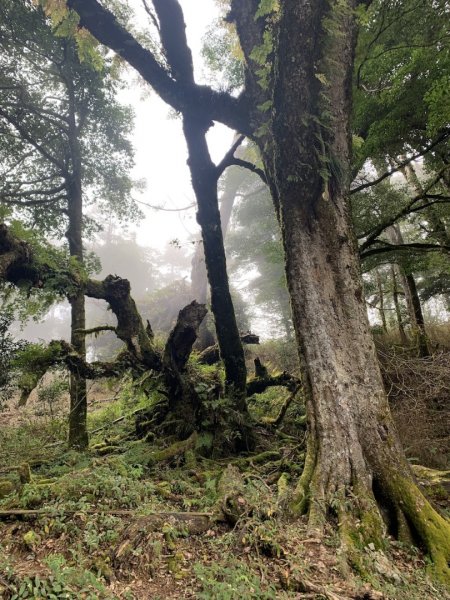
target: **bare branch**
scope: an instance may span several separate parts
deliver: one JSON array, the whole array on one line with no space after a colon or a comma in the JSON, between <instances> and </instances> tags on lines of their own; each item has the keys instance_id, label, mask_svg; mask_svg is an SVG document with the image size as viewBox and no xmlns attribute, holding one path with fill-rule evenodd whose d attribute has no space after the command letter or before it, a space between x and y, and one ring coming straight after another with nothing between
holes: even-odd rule
<instances>
[{"instance_id":1,"label":"bare branch","mask_svg":"<svg viewBox=\"0 0 450 600\"><path fill-rule=\"evenodd\" d=\"M142 205L152 209L161 211L170 212L178 212L191 209L195 207L196 207L196 203L193 203L187 206L179 208L174 208L172 209L150 204L142 201L136 200L136 202Z\"/></svg>"},{"instance_id":2,"label":"bare branch","mask_svg":"<svg viewBox=\"0 0 450 600\"><path fill-rule=\"evenodd\" d=\"M107 331L111 331L116 332L116 327L107 325L102 325L104 326L100 326L88 329L77 329L76 328L75 333L82 334L86 336L89 335L96 334Z\"/></svg>"},{"instance_id":3,"label":"bare branch","mask_svg":"<svg viewBox=\"0 0 450 600\"><path fill-rule=\"evenodd\" d=\"M439 244L417 243L393 244L384 241L380 242L381 246L369 249L359 254L361 259L362 260L370 256L391 252L413 250L420 251L437 251L445 253L450 253L450 246L438 245Z\"/></svg>"},{"instance_id":4,"label":"bare branch","mask_svg":"<svg viewBox=\"0 0 450 600\"><path fill-rule=\"evenodd\" d=\"M98 41L112 49L140 73L144 80L152 86L161 98L176 110L185 113L196 114L204 119L206 114L208 119L220 121L235 130L250 134L250 129L247 106L242 98L235 98L228 94L215 91L206 86L201 86L181 80L175 80L170 75L159 63L151 52L143 47L133 36L120 25L114 15L96 0L67 0L68 6L79 14L81 26L86 27Z\"/></svg>"},{"instance_id":5,"label":"bare branch","mask_svg":"<svg viewBox=\"0 0 450 600\"><path fill-rule=\"evenodd\" d=\"M267 185L267 179L264 171L252 163L248 161L238 158L234 158L230 164L242 167L254 173L259 176L262 181Z\"/></svg>"},{"instance_id":6,"label":"bare branch","mask_svg":"<svg viewBox=\"0 0 450 600\"><path fill-rule=\"evenodd\" d=\"M232 145L216 168L217 172L217 179L221 176L226 169L228 167L233 164L234 158L234 154L239 147L245 139L245 135L238 135Z\"/></svg>"},{"instance_id":7,"label":"bare branch","mask_svg":"<svg viewBox=\"0 0 450 600\"><path fill-rule=\"evenodd\" d=\"M421 151L413 155L409 158L397 164L397 166L392 168L374 180L360 185L350 190L351 195L378 184L396 172L399 171L412 162L423 156L443 141L447 139L450 134L450 130L445 130L437 139L432 142Z\"/></svg>"},{"instance_id":8,"label":"bare branch","mask_svg":"<svg viewBox=\"0 0 450 600\"><path fill-rule=\"evenodd\" d=\"M375 243L381 234L389 227L396 223L400 219L406 216L412 212L416 212L426 207L423 205L416 207L414 206L421 200L428 197L428 192L432 187L438 183L441 178L443 173L450 168L450 165L445 165L419 194L410 199L410 201L399 211L394 215L386 219L371 231L358 235L358 239L366 238L360 247L360 252L365 251L370 246Z\"/></svg>"}]
</instances>

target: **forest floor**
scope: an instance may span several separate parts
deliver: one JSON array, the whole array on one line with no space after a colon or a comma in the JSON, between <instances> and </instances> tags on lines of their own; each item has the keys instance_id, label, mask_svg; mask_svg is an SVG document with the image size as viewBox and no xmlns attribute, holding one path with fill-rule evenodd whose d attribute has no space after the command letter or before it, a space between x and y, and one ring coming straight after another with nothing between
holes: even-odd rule
<instances>
[{"instance_id":1,"label":"forest floor","mask_svg":"<svg viewBox=\"0 0 450 600\"><path fill-rule=\"evenodd\" d=\"M229 600L309 598L319 600L369 599L436 600L450 597L442 587L427 577L428 560L418 551L387 538L383 551L371 545L360 548L361 560L357 572L349 569L340 552L338 538L332 529L323 539L308 538L304 519L290 520L282 515L289 488L298 478L303 466L305 437L301 407L293 405L281 431L259 426L256 452L236 458L216 460L196 457L190 453L176 454L166 461L155 460L162 443L137 439L134 433L134 412L142 406L142 398L136 397L128 383L123 389L97 388L89 415L91 446L88 452L78 453L65 450L64 396L60 405L35 398L23 413L10 405L0 424L1 465L0 470L0 568L0 598L134 599L171 600L186 598ZM448 510L449 473L416 467L418 477L441 510ZM253 409L255 418L276 408L281 392L274 387ZM231 475L237 519L226 519L226 487L222 481Z\"/></svg>"}]
</instances>

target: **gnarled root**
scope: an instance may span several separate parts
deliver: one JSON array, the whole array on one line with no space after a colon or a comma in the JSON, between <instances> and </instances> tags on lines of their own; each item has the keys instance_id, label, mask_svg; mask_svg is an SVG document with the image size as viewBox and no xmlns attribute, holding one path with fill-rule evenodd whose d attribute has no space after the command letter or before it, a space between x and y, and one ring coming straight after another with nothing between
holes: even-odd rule
<instances>
[{"instance_id":1,"label":"gnarled root","mask_svg":"<svg viewBox=\"0 0 450 600\"><path fill-rule=\"evenodd\" d=\"M372 543L377 548L384 548L386 531L404 542L413 542L426 550L433 562L432 572L444 583L450 584L450 573L448 563L450 556L450 523L434 509L419 489L408 469L398 461L384 467L379 464L371 470L365 462L365 470L359 473L355 472L352 454L344 458L340 455L338 460L323 460L315 442L310 436L304 470L296 488L290 507L294 514L308 514L308 533L314 537L322 537L327 523L337 524L342 548L347 559L357 569L362 568L357 552Z\"/></svg>"}]
</instances>

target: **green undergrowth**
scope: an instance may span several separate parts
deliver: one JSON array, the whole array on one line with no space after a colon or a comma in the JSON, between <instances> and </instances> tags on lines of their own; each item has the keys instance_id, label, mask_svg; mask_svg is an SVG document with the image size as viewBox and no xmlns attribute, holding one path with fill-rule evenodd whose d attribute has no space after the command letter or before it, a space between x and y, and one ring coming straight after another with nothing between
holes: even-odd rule
<instances>
[{"instance_id":1,"label":"green undergrowth","mask_svg":"<svg viewBox=\"0 0 450 600\"><path fill-rule=\"evenodd\" d=\"M137 439L134 434L134 413L149 403L128 381L118 399L89 414L90 450L82 453L65 450L66 429L59 421L22 424L15 428L5 428L0 434L6 457L5 468L30 464L31 478L23 468L2 475L14 488L0 500L0 511L23 510L46 511L26 518L0 520L0 597L7 600L25 598L110 599L179 598L265 600L305 597L327 598L336 588L343 597L368 584L343 573L336 534L330 529L325 540L308 542L305 520L288 521L283 510L289 503L289 493L302 471L304 456L304 427L291 428L292 421L303 416L302 405L294 403L290 408L289 425L278 429L256 426L257 446L254 452L215 460L195 451L202 444L201 435L187 451L163 454L176 440ZM377 550L362 549L365 572L371 573L369 584L394 599L445 599L445 592L424 577L425 561L398 545L387 550L403 563L402 570L386 571L387 558ZM265 416L276 416L287 394L275 387L250 405L255 422ZM171 520L167 513L211 513L210 527L192 532L184 523ZM227 473L234 473L231 487L223 485ZM158 401L157 391L151 390L150 402ZM212 381L216 376L215 368L210 368ZM156 523L152 519L156 514L163 514Z\"/></svg>"}]
</instances>

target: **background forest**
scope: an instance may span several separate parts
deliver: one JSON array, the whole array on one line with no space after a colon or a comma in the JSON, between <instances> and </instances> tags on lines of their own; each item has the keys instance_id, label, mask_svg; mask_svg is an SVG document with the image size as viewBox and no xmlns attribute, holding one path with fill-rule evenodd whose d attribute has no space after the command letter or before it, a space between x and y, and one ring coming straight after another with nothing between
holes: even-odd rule
<instances>
[{"instance_id":1,"label":"background forest","mask_svg":"<svg viewBox=\"0 0 450 600\"><path fill-rule=\"evenodd\" d=\"M332 0L316 5L288 0L181 1L2 0L0 11L0 598L315 598L319 599L444 598L449 592L450 527L448 522L450 345L450 8L445 0Z\"/></svg>"}]
</instances>

